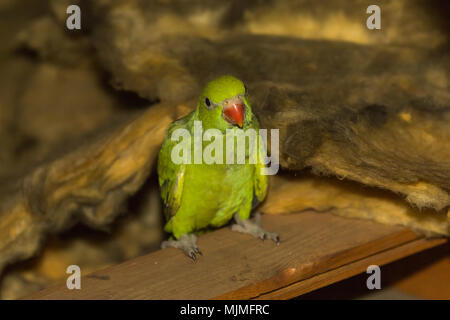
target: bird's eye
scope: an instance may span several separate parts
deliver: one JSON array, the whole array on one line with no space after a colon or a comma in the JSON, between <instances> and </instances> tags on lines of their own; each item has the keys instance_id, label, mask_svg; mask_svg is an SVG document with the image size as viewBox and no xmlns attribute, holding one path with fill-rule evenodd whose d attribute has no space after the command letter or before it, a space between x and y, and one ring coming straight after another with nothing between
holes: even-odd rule
<instances>
[{"instance_id":1,"label":"bird's eye","mask_svg":"<svg viewBox=\"0 0 450 320\"><path fill-rule=\"evenodd\" d=\"M206 97L205 99L205 103L209 110L211 108L212 104L210 100L208 100L210 99Z\"/></svg>"}]
</instances>

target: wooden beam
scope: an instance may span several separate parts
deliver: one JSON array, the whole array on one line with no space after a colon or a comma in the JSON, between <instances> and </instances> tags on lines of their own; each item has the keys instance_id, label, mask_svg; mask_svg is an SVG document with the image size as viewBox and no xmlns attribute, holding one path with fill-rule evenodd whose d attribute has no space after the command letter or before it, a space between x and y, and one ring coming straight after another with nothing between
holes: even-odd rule
<instances>
[{"instance_id":1,"label":"wooden beam","mask_svg":"<svg viewBox=\"0 0 450 320\"><path fill-rule=\"evenodd\" d=\"M228 228L223 228L201 236L198 243L204 254L195 264L178 250L171 248L157 251L93 273L82 277L80 290L68 290L64 283L54 285L28 297L25 299L232 299L291 298L362 272L371 264L381 265L436 245L443 243L445 239L426 240L409 230L401 227L383 225L371 221L341 218L328 213L306 212L282 216L263 215L263 224L266 229L280 233L282 242L279 247L270 241L263 242L247 235L233 232Z\"/></svg>"},{"instance_id":2,"label":"wooden beam","mask_svg":"<svg viewBox=\"0 0 450 320\"><path fill-rule=\"evenodd\" d=\"M255 298L260 300L267 299L290 299L331 284L348 278L355 275L366 271L368 265L377 265L381 266L392 262L407 256L436 246L444 243L448 240L442 238L430 240L422 239L418 239L399 246L381 252L368 257L328 271L300 281L292 284L261 295Z\"/></svg>"}]
</instances>

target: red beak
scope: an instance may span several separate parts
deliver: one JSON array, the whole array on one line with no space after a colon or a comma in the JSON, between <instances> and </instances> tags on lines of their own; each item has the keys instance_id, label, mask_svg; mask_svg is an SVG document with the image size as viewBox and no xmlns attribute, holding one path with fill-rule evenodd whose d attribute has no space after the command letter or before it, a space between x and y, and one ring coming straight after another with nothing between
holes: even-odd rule
<instances>
[{"instance_id":1,"label":"red beak","mask_svg":"<svg viewBox=\"0 0 450 320\"><path fill-rule=\"evenodd\" d=\"M245 114L245 108L243 104L244 103L232 103L224 108L223 111L223 116L225 120L231 124L236 124L241 128L243 127L243 123Z\"/></svg>"}]
</instances>

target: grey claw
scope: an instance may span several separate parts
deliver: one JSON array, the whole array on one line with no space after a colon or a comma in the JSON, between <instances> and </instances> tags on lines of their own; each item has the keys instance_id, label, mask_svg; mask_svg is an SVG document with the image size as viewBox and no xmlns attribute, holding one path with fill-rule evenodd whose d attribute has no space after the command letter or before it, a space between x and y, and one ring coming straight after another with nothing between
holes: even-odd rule
<instances>
[{"instance_id":1,"label":"grey claw","mask_svg":"<svg viewBox=\"0 0 450 320\"><path fill-rule=\"evenodd\" d=\"M197 261L198 257L196 254L202 255L202 253L198 247L197 247L196 243L197 237L193 234L183 234L185 235L181 235L179 239L175 240L163 241L161 245L161 248L165 248L170 247L181 249L186 256L190 258L195 262Z\"/></svg>"},{"instance_id":2,"label":"grey claw","mask_svg":"<svg viewBox=\"0 0 450 320\"><path fill-rule=\"evenodd\" d=\"M233 216L236 222L237 223L232 225L232 230L235 231L249 234L264 241L267 239L273 240L278 245L280 244L280 240L279 236L275 233L269 232L264 229L261 224L261 215L258 213L255 214L255 222L250 221L252 220L246 219L242 220L237 213Z\"/></svg>"},{"instance_id":3,"label":"grey claw","mask_svg":"<svg viewBox=\"0 0 450 320\"><path fill-rule=\"evenodd\" d=\"M194 252L191 252L190 254L190 258L195 262L196 262L197 258Z\"/></svg>"},{"instance_id":4,"label":"grey claw","mask_svg":"<svg viewBox=\"0 0 450 320\"><path fill-rule=\"evenodd\" d=\"M277 245L281 244L280 243L280 237L278 236L276 236L275 240Z\"/></svg>"}]
</instances>

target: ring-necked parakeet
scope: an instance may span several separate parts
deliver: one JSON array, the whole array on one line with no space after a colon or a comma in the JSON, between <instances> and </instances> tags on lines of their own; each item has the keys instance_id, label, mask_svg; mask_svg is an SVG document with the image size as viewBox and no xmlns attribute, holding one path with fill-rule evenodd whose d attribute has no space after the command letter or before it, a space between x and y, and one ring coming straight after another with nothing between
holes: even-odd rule
<instances>
[{"instance_id":1,"label":"ring-necked parakeet","mask_svg":"<svg viewBox=\"0 0 450 320\"><path fill-rule=\"evenodd\" d=\"M203 130L212 129L217 129L225 135L227 129L236 130L259 129L259 123L253 114L248 100L247 89L241 81L231 76L223 76L208 83L199 97L197 107L193 112L171 124L159 154L158 163L158 178L167 222L164 229L173 235L175 239L162 242L162 248L173 247L182 249L191 259L196 260L196 254L202 254L197 246L195 233L208 227L219 227L225 225L234 217L236 224L232 226L233 230L251 234L262 239L269 238L279 243L279 238L277 234L265 231L260 224L259 214L255 224L249 220L252 208L265 198L268 186L268 177L262 174L261 170L264 166L258 157L256 163L235 164L227 164L224 159L223 164L192 163L184 163L176 164L171 157L173 148L178 142L171 139L172 133L177 129L186 129L193 137L194 121L201 121ZM259 147L265 148L263 143L259 143ZM202 149L209 143L203 142ZM247 149L250 144L245 144ZM195 139L191 139L192 145Z\"/></svg>"}]
</instances>

